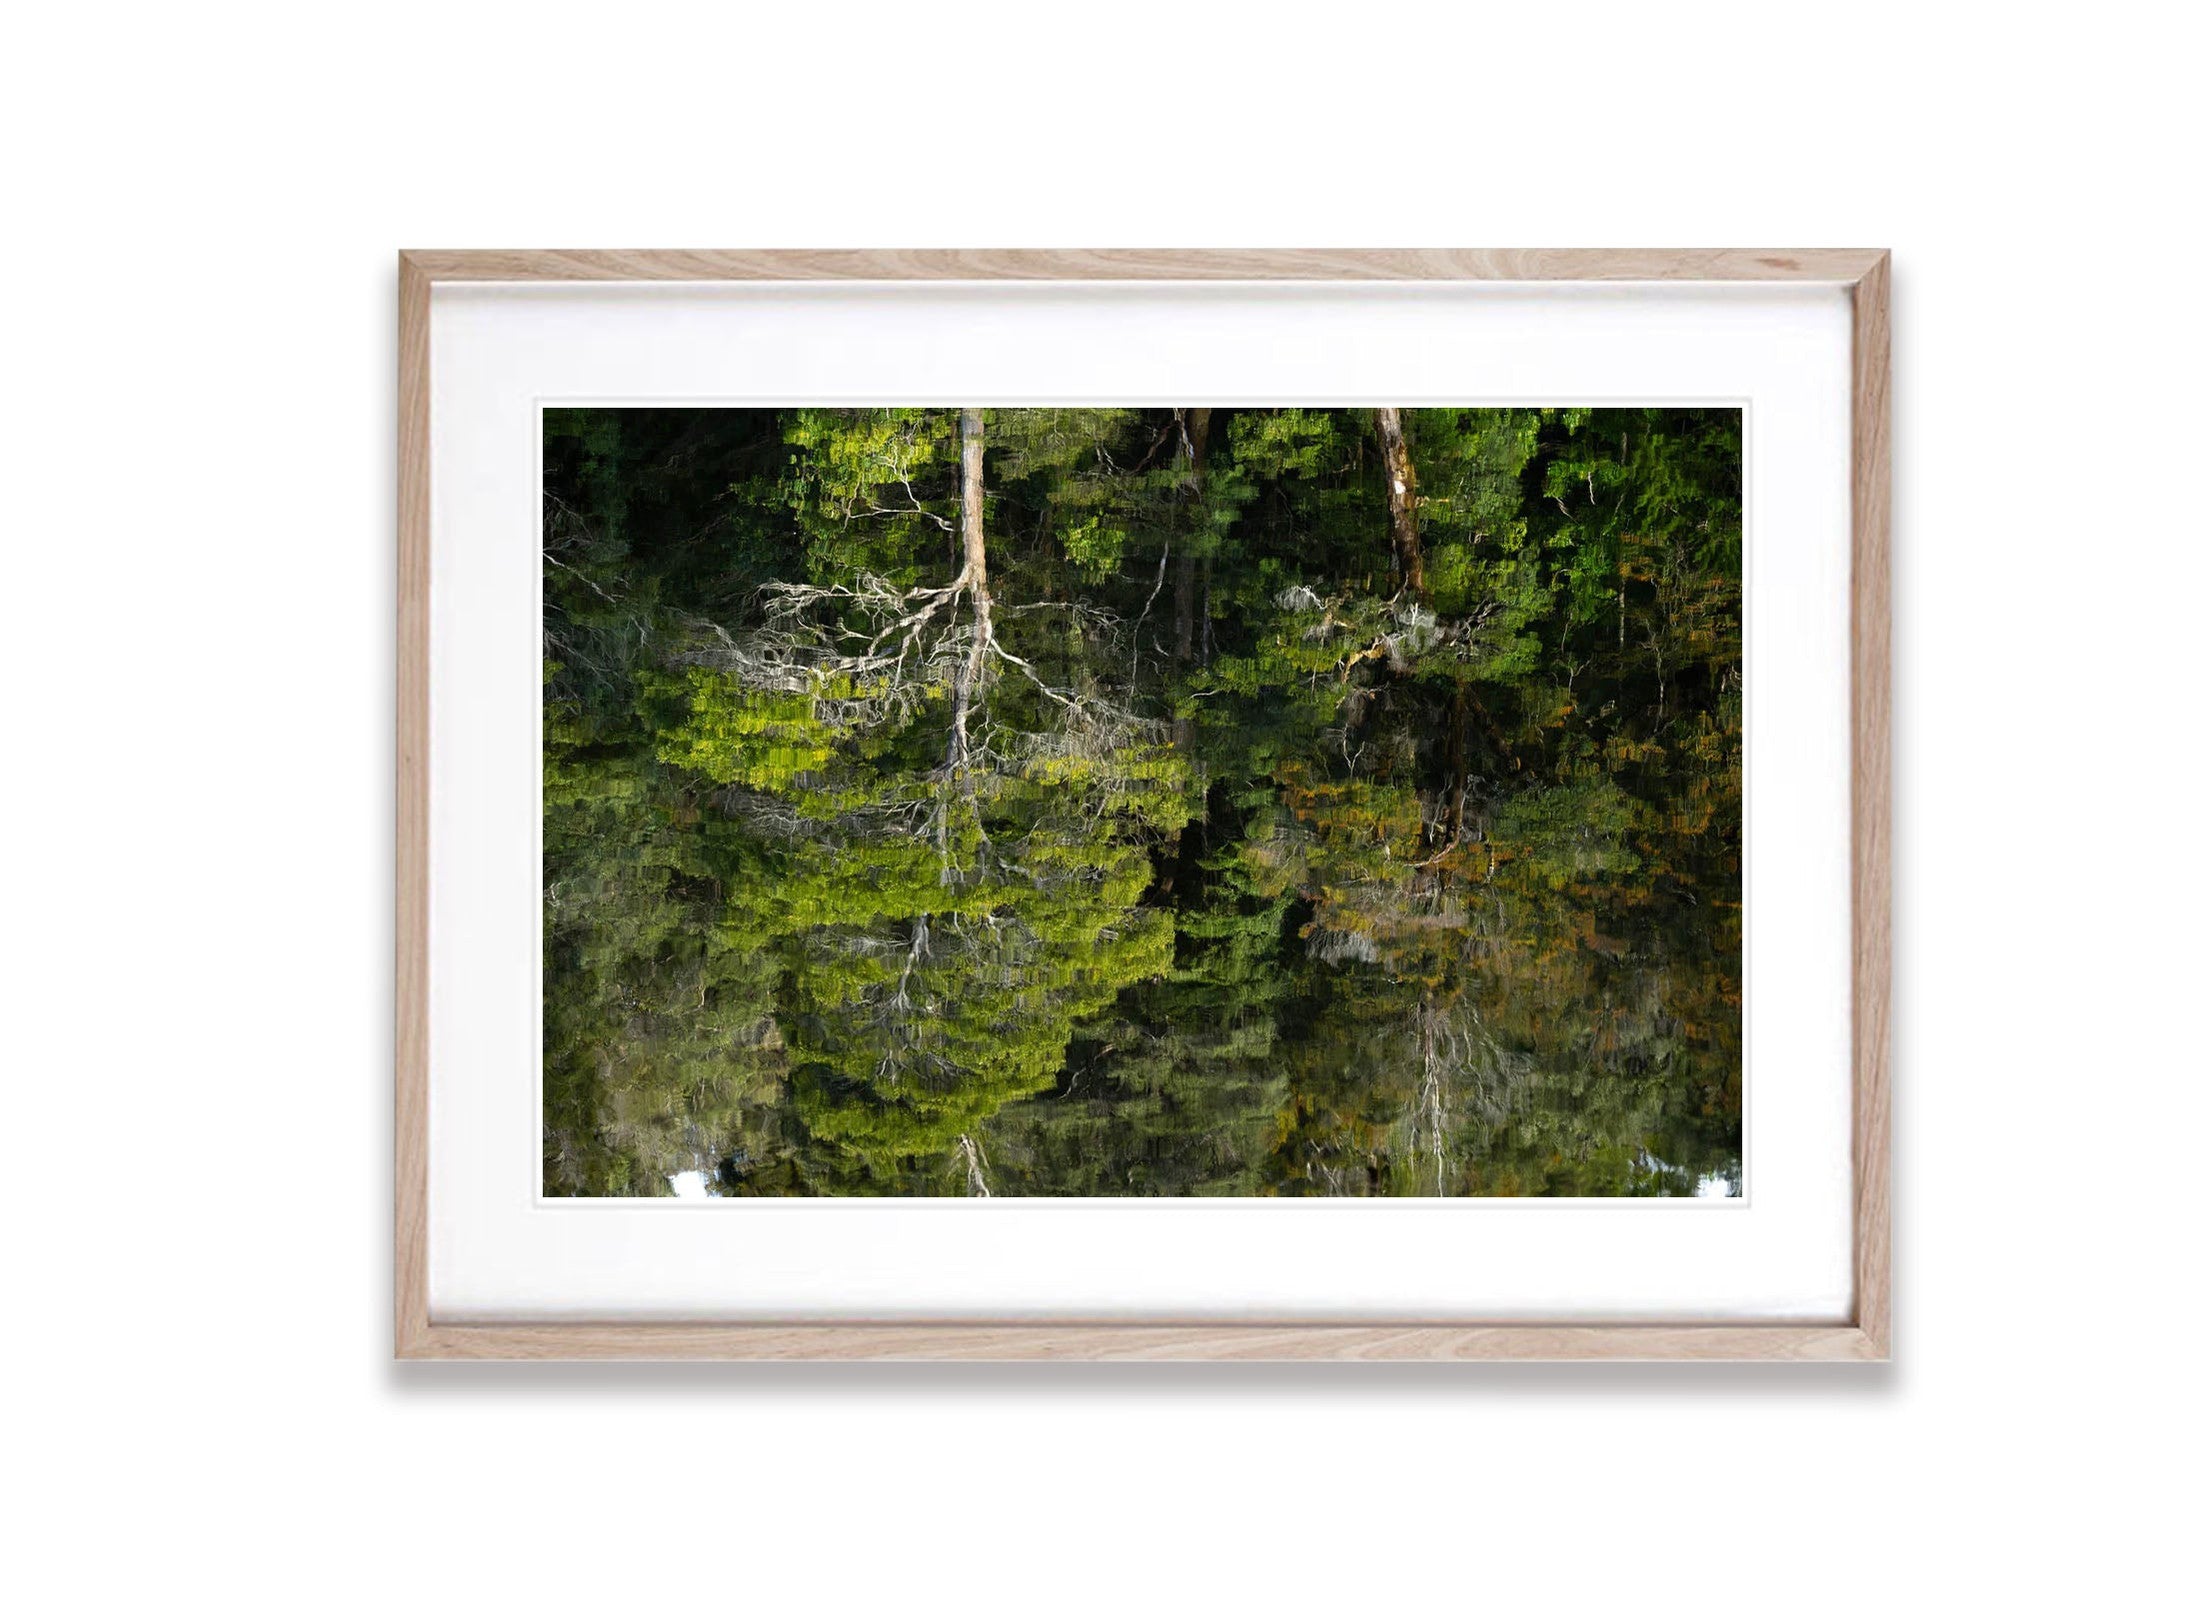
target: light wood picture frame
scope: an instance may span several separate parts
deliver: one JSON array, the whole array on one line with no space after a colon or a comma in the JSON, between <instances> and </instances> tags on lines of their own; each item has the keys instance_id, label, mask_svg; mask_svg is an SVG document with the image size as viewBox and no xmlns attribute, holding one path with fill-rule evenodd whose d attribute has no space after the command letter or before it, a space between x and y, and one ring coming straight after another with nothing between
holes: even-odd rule
<instances>
[{"instance_id":1,"label":"light wood picture frame","mask_svg":"<svg viewBox=\"0 0 2199 1599\"><path fill-rule=\"evenodd\" d=\"M395 1353L399 1358L654 1359L1804 1360L1879 1361L1890 1356L1889 1035L1891 956L1889 253L1880 249L1493 250L404 251L399 258L395 1185ZM1850 728L1853 1302L1847 1318L1822 1324L1538 1322L951 1321L537 1322L456 1323L431 1317L429 1301L429 838L430 294L436 284L775 281L1440 282L1444 281L1792 283L1842 287L1852 303L1851 437Z\"/></svg>"}]
</instances>

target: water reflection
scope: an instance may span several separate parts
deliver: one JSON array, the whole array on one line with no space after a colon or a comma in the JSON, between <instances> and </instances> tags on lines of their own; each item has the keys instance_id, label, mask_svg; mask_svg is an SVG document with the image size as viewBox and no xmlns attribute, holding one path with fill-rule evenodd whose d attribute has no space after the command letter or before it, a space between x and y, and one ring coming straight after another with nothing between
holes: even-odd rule
<instances>
[{"instance_id":1,"label":"water reflection","mask_svg":"<svg viewBox=\"0 0 2199 1599\"><path fill-rule=\"evenodd\" d=\"M1702 1196L1739 1192L1739 430L1731 412L1340 411L550 412L545 446L545 1188L565 1195Z\"/></svg>"}]
</instances>

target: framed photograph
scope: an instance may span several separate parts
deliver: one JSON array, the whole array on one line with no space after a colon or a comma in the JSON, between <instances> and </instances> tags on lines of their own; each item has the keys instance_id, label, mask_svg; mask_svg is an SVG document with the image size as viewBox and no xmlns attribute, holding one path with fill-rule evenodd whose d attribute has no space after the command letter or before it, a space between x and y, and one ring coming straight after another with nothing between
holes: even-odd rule
<instances>
[{"instance_id":1,"label":"framed photograph","mask_svg":"<svg viewBox=\"0 0 2199 1599\"><path fill-rule=\"evenodd\" d=\"M396 1353L407 1358L1884 1359L1888 1346L1889 258L1880 250L409 252L401 256Z\"/></svg>"}]
</instances>

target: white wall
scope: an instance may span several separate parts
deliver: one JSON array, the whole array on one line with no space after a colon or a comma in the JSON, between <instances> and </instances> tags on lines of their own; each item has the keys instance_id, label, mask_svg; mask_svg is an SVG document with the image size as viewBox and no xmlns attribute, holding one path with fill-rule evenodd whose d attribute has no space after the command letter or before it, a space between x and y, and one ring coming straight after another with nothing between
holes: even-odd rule
<instances>
[{"instance_id":1,"label":"white wall","mask_svg":"<svg viewBox=\"0 0 2199 1599\"><path fill-rule=\"evenodd\" d=\"M2045 23L1887 6L1132 7L615 5L36 8L9 26L6 341L0 635L9 654L6 1100L11 1299L9 1564L52 1562L38 1594L219 1582L215 1592L446 1591L1072 1592L1715 1587L1772 1592L2130 1584L2188 1509L2191 1046L2169 1007L2190 979L2193 508L2188 156L2187 39L2146 30L2141 7L2102 3ZM401 244L1890 244L1897 252L1899 726L1898 1363L1889 1370L395 1370L386 1358L393 266Z\"/></svg>"}]
</instances>

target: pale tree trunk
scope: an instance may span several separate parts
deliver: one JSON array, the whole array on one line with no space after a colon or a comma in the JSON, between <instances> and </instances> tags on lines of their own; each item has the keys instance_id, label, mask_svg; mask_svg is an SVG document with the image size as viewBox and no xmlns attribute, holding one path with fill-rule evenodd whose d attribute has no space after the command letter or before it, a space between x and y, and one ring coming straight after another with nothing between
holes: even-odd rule
<instances>
[{"instance_id":1,"label":"pale tree trunk","mask_svg":"<svg viewBox=\"0 0 2199 1599\"><path fill-rule=\"evenodd\" d=\"M1436 1197L1445 1197L1447 1186L1445 1138L1447 1125L1443 1096L1444 1059L1437 1045L1435 1020L1427 1001L1422 999L1418 1016L1422 1065L1422 1078L1420 1092L1420 1114L1427 1122L1434 1161Z\"/></svg>"},{"instance_id":2,"label":"pale tree trunk","mask_svg":"<svg viewBox=\"0 0 2199 1599\"><path fill-rule=\"evenodd\" d=\"M1425 577L1417 515L1417 490L1399 408L1377 408L1374 414L1381 450L1391 518L1393 549L1400 581L1407 594L1416 599L1424 594Z\"/></svg>"},{"instance_id":3,"label":"pale tree trunk","mask_svg":"<svg viewBox=\"0 0 2199 1599\"><path fill-rule=\"evenodd\" d=\"M992 1193L983 1171L984 1161L981 1149L969 1135L965 1134L958 1140L958 1153L966 1168L966 1195L973 1198L990 1198Z\"/></svg>"},{"instance_id":4,"label":"pale tree trunk","mask_svg":"<svg viewBox=\"0 0 2199 1599\"><path fill-rule=\"evenodd\" d=\"M992 640L992 622L986 566L983 477L984 427L981 410L969 407L961 412L962 473L962 536L964 563L957 585L971 596L974 614L974 630L969 648L953 684L950 769L965 775L969 757L968 721L974 695Z\"/></svg>"}]
</instances>

